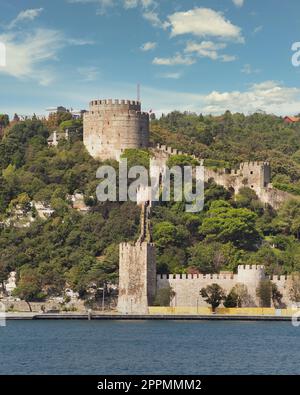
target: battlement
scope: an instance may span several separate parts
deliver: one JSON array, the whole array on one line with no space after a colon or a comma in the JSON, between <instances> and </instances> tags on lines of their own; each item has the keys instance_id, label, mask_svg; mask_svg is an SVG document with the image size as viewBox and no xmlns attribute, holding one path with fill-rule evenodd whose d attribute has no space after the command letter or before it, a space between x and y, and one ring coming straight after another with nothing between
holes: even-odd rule
<instances>
[{"instance_id":1,"label":"battlement","mask_svg":"<svg viewBox=\"0 0 300 395\"><path fill-rule=\"evenodd\" d=\"M164 152L170 155L182 155L185 154L181 151L174 148L172 148L162 144L157 144L156 149Z\"/></svg>"},{"instance_id":2,"label":"battlement","mask_svg":"<svg viewBox=\"0 0 300 395\"><path fill-rule=\"evenodd\" d=\"M239 265L238 268L238 272L241 271L252 271L257 270L255 271L260 271L265 269L264 265Z\"/></svg>"},{"instance_id":3,"label":"battlement","mask_svg":"<svg viewBox=\"0 0 300 395\"><path fill-rule=\"evenodd\" d=\"M130 110L141 111L141 104L139 101L131 100L105 99L102 99L98 100L92 100L90 103L90 110L94 110L96 107L97 111L102 109L103 111L112 110L118 111L120 109L125 109Z\"/></svg>"},{"instance_id":4,"label":"battlement","mask_svg":"<svg viewBox=\"0 0 300 395\"><path fill-rule=\"evenodd\" d=\"M270 167L270 163L268 162L256 162L250 161L248 162L244 162L240 163L239 168L224 168L210 169L210 171L220 174L237 176L242 176L244 172L250 172L250 174L252 170L254 172L256 171L261 172L262 168L266 167Z\"/></svg>"},{"instance_id":5,"label":"battlement","mask_svg":"<svg viewBox=\"0 0 300 395\"><path fill-rule=\"evenodd\" d=\"M138 249L142 250L147 246L153 247L155 246L154 243L147 243L140 241L136 241L138 242L126 242L120 243L119 247L120 249L120 253L128 251L131 249L135 249L138 250Z\"/></svg>"},{"instance_id":6,"label":"battlement","mask_svg":"<svg viewBox=\"0 0 300 395\"><path fill-rule=\"evenodd\" d=\"M208 281L215 280L236 280L236 276L232 273L222 273L218 274L158 274L157 276L157 280L210 280Z\"/></svg>"},{"instance_id":7,"label":"battlement","mask_svg":"<svg viewBox=\"0 0 300 395\"><path fill-rule=\"evenodd\" d=\"M274 283L285 283L289 278L289 276L285 275L272 275L270 276L266 276L266 279L268 279Z\"/></svg>"},{"instance_id":8,"label":"battlement","mask_svg":"<svg viewBox=\"0 0 300 395\"><path fill-rule=\"evenodd\" d=\"M253 169L257 168L259 171L262 167L266 167L270 166L270 164L269 162L259 161L247 161L249 162L244 162L240 164L240 169L241 171L247 169Z\"/></svg>"},{"instance_id":9,"label":"battlement","mask_svg":"<svg viewBox=\"0 0 300 395\"><path fill-rule=\"evenodd\" d=\"M175 148L169 147L165 145L161 144L157 144L156 146L156 150L158 150L164 153L165 153L170 156L173 155L186 155L191 157L197 160L201 160L198 158L194 155L192 155L185 153L182 151Z\"/></svg>"}]
</instances>

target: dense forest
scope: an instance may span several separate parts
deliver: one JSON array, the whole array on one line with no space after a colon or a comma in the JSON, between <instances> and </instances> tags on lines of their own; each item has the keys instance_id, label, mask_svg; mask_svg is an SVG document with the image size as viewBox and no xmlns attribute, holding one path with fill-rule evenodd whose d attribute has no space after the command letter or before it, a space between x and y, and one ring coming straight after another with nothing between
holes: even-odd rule
<instances>
[{"instance_id":1,"label":"dense forest","mask_svg":"<svg viewBox=\"0 0 300 395\"><path fill-rule=\"evenodd\" d=\"M98 181L95 175L100 163L89 156L82 143L82 121L72 120L67 114L50 117L46 122L36 119L19 121L17 115L10 124L7 117L0 116L1 139L0 144L0 257L0 282L5 281L12 270L17 270L18 276L17 296L39 301L48 296L60 295L66 284L84 297L92 283L100 287L105 282L118 280L118 243L127 240L135 240L139 232L140 209L132 202L98 203L95 194ZM224 188L210 181L205 187L205 206L203 211L197 214L185 213L184 203L168 202L155 207L152 212L152 222L153 238L157 248L158 271L162 273L175 272L191 272L211 273L223 270L236 270L238 264L264 264L269 274L281 274L300 271L300 203L296 200L287 201L278 212L261 204L253 191L244 187L235 198ZM267 160L271 162L273 184L277 187L298 194L300 187L300 124L285 125L282 118L259 113L247 116L227 112L219 117L174 112L151 122L151 138L153 143L160 142L203 158L207 166L232 167L245 160ZM48 147L47 138L54 129L63 130L69 128L71 140L59 142L58 147ZM82 193L90 210L85 214L72 209L68 196L76 192ZM21 210L26 216L29 212L35 220L26 227L19 227L12 221L6 221L13 216L16 209ZM31 201L42 202L52 207L54 213L46 220L40 219L31 205ZM131 150L125 153L130 164L147 164L149 156L148 152ZM182 158L173 157L172 164L182 164ZM106 162L118 169L118 162Z\"/></svg>"}]
</instances>

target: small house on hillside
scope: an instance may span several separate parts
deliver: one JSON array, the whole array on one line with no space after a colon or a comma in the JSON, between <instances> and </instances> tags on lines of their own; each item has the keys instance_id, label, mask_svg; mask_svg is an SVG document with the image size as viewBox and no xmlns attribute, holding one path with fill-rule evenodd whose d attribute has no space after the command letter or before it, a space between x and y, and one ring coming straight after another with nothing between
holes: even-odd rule
<instances>
[{"instance_id":1,"label":"small house on hillside","mask_svg":"<svg viewBox=\"0 0 300 395\"><path fill-rule=\"evenodd\" d=\"M287 116L284 118L284 122L288 124L292 124L295 123L300 122L300 117Z\"/></svg>"},{"instance_id":2,"label":"small house on hillside","mask_svg":"<svg viewBox=\"0 0 300 395\"><path fill-rule=\"evenodd\" d=\"M69 132L67 128L65 132L59 132L55 131L51 134L47 140L48 141L48 145L49 147L53 146L57 146L59 142L59 141L64 140L69 140Z\"/></svg>"}]
</instances>

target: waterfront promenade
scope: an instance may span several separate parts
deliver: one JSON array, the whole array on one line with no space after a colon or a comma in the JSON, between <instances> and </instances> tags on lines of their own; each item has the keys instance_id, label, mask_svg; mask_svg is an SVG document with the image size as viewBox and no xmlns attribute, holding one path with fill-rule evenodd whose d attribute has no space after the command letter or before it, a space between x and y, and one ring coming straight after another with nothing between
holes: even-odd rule
<instances>
[{"instance_id":1,"label":"waterfront promenade","mask_svg":"<svg viewBox=\"0 0 300 395\"><path fill-rule=\"evenodd\" d=\"M39 313L21 312L23 313L16 312L12 313L12 312L6 314L6 319L9 320L125 320L129 321L140 320L186 320L209 321L290 321L295 311L288 314L220 314L175 314L151 314L143 315L129 314L125 315L114 312L100 313L102 312L82 313Z\"/></svg>"}]
</instances>

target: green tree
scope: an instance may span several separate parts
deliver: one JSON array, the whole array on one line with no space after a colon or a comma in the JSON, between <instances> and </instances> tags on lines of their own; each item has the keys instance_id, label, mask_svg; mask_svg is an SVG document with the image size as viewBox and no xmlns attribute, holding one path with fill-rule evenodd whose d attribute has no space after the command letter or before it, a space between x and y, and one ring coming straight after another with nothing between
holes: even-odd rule
<instances>
[{"instance_id":1,"label":"green tree","mask_svg":"<svg viewBox=\"0 0 300 395\"><path fill-rule=\"evenodd\" d=\"M238 194L235 198L235 202L237 207L240 208L247 208L256 212L259 213L263 214L263 206L260 202L256 193L252 189L247 187L244 187L240 189Z\"/></svg>"},{"instance_id":2,"label":"green tree","mask_svg":"<svg viewBox=\"0 0 300 395\"><path fill-rule=\"evenodd\" d=\"M271 285L271 292L273 305L277 308L283 307L282 306L282 299L283 295L278 289L277 285L273 283Z\"/></svg>"},{"instance_id":3,"label":"green tree","mask_svg":"<svg viewBox=\"0 0 300 395\"><path fill-rule=\"evenodd\" d=\"M6 114L0 114L0 130L2 126L2 128L4 128L8 126L9 124L9 116Z\"/></svg>"},{"instance_id":4,"label":"green tree","mask_svg":"<svg viewBox=\"0 0 300 395\"><path fill-rule=\"evenodd\" d=\"M23 193L19 195L14 199L12 200L11 201L9 205L9 211L12 212L16 209L17 209L21 210L24 215L29 213L29 212L31 209L31 200L27 193Z\"/></svg>"},{"instance_id":5,"label":"green tree","mask_svg":"<svg viewBox=\"0 0 300 395\"><path fill-rule=\"evenodd\" d=\"M188 263L189 266L197 268L200 272L204 274L211 273L217 273L221 270L229 269L234 270L238 265L240 261L242 255L241 251L234 247L232 243L223 244L219 242L212 242L208 243L204 241L193 245L189 250L190 256Z\"/></svg>"},{"instance_id":6,"label":"green tree","mask_svg":"<svg viewBox=\"0 0 300 395\"><path fill-rule=\"evenodd\" d=\"M166 306L166 307L170 306L170 304L172 300L175 296L175 293L171 287L170 286L168 287L162 288L157 290L157 291L154 303L155 306Z\"/></svg>"},{"instance_id":7,"label":"green tree","mask_svg":"<svg viewBox=\"0 0 300 395\"><path fill-rule=\"evenodd\" d=\"M147 169L149 169L150 162L150 158L151 156L148 150L144 149L126 149L122 155L121 158L125 159L126 157L127 161L128 171L131 167L136 166L142 166L146 168Z\"/></svg>"},{"instance_id":8,"label":"green tree","mask_svg":"<svg viewBox=\"0 0 300 395\"><path fill-rule=\"evenodd\" d=\"M31 307L30 302L43 300L45 298L45 294L42 292L40 279L34 269L28 267L24 267L20 272L20 278L18 282L17 287L13 292L13 295L25 301L28 305L30 311L32 311Z\"/></svg>"},{"instance_id":9,"label":"green tree","mask_svg":"<svg viewBox=\"0 0 300 395\"><path fill-rule=\"evenodd\" d=\"M224 243L231 242L238 247L251 250L252 249L256 249L260 241L260 236L255 226L256 214L247 209L236 209L231 207L230 204L224 201L217 201L212 203L210 208L206 215L200 228L200 233L207 237L207 241L220 241Z\"/></svg>"},{"instance_id":10,"label":"green tree","mask_svg":"<svg viewBox=\"0 0 300 395\"><path fill-rule=\"evenodd\" d=\"M268 280L261 280L258 287L257 288L256 293L259 298L261 307L271 307L271 282Z\"/></svg>"},{"instance_id":11,"label":"green tree","mask_svg":"<svg viewBox=\"0 0 300 395\"><path fill-rule=\"evenodd\" d=\"M273 302L274 306L277 307L281 306L282 295L279 291L276 284L273 283L269 280L261 280L257 289L257 296L259 297L260 301L260 306L263 307L271 307L271 302Z\"/></svg>"},{"instance_id":12,"label":"green tree","mask_svg":"<svg viewBox=\"0 0 300 395\"><path fill-rule=\"evenodd\" d=\"M237 283L233 288L232 291L237 297L237 307L241 308L242 307L249 307L254 306L254 302L248 292L248 290L245 284L241 284Z\"/></svg>"},{"instance_id":13,"label":"green tree","mask_svg":"<svg viewBox=\"0 0 300 395\"><path fill-rule=\"evenodd\" d=\"M299 239L300 237L300 224L299 220L300 212L300 201L294 200L289 200L282 205L278 212L278 216L273 220L273 225L278 232L288 235L292 234Z\"/></svg>"},{"instance_id":14,"label":"green tree","mask_svg":"<svg viewBox=\"0 0 300 395\"><path fill-rule=\"evenodd\" d=\"M182 168L186 166L195 166L199 165L199 161L193 158L192 156L180 154L181 155L171 155L167 162L167 166L170 168L175 167L173 166L178 166Z\"/></svg>"},{"instance_id":15,"label":"green tree","mask_svg":"<svg viewBox=\"0 0 300 395\"><path fill-rule=\"evenodd\" d=\"M214 313L216 309L221 303L225 298L225 293L223 289L217 284L213 284L209 285L205 288L200 289L200 294L205 301L212 306L212 310Z\"/></svg>"},{"instance_id":16,"label":"green tree","mask_svg":"<svg viewBox=\"0 0 300 395\"><path fill-rule=\"evenodd\" d=\"M293 273L291 277L291 281L289 291L289 295L292 301L296 303L299 303L300 301L300 273Z\"/></svg>"},{"instance_id":17,"label":"green tree","mask_svg":"<svg viewBox=\"0 0 300 395\"><path fill-rule=\"evenodd\" d=\"M9 267L6 262L1 256L0 259L0 285L2 286L2 290L6 289L5 288L5 280L6 282L9 276Z\"/></svg>"},{"instance_id":18,"label":"green tree","mask_svg":"<svg viewBox=\"0 0 300 395\"><path fill-rule=\"evenodd\" d=\"M171 223L167 221L163 221L154 225L153 230L153 237L156 244L159 249L165 248L171 245L186 245L189 237L189 232L182 226L176 226Z\"/></svg>"},{"instance_id":19,"label":"green tree","mask_svg":"<svg viewBox=\"0 0 300 395\"><path fill-rule=\"evenodd\" d=\"M224 304L224 307L229 308L234 308L238 306L238 296L235 292L233 288L228 295L226 297L223 304Z\"/></svg>"}]
</instances>

